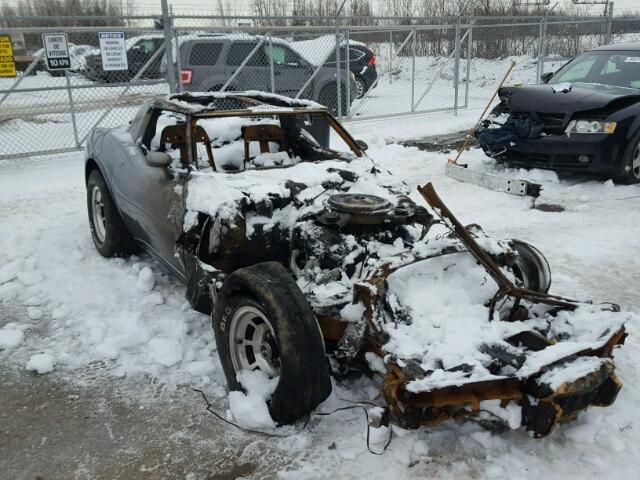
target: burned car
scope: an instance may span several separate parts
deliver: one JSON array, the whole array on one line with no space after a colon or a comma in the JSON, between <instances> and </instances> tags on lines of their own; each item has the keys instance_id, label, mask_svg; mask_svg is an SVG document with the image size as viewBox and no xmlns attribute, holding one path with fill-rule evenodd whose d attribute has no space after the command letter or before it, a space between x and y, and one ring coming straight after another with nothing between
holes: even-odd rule
<instances>
[{"instance_id":1,"label":"burned car","mask_svg":"<svg viewBox=\"0 0 640 480\"><path fill-rule=\"evenodd\" d=\"M211 314L218 352L230 390L241 390L240 372L258 370L278 380L268 407L277 424L293 423L310 412L331 394L331 377L362 370L379 379L389 418L408 429L471 416L528 428L537 436L547 435L559 421L570 419L590 405L610 406L622 386L613 369L612 350L624 340L626 316L615 305L578 302L549 294L551 279L548 263L539 251L521 240L491 240L478 225L463 226L441 201L430 183L418 189L429 207L411 199L409 187L365 154L366 144L353 138L326 109L316 103L257 92L176 94L146 103L127 128L94 129L87 147L86 173L89 222L96 249L105 257L124 255L142 247L186 284L186 295L193 308Z\"/></svg>"},{"instance_id":2,"label":"burned car","mask_svg":"<svg viewBox=\"0 0 640 480\"><path fill-rule=\"evenodd\" d=\"M585 173L610 178L619 183L640 183L640 43L599 47L580 55L555 72L543 75L543 84L505 87L499 90L500 101L476 136L485 153L501 162L520 167L551 169L561 172Z\"/></svg>"}]
</instances>

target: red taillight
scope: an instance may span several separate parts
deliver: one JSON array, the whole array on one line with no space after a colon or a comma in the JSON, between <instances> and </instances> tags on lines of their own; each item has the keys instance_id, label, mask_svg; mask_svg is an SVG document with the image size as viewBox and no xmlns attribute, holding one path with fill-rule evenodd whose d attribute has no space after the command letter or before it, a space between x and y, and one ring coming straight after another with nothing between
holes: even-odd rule
<instances>
[{"instance_id":1,"label":"red taillight","mask_svg":"<svg viewBox=\"0 0 640 480\"><path fill-rule=\"evenodd\" d=\"M376 64L376 58L374 54L369 60L368 63L368 65L375 66Z\"/></svg>"},{"instance_id":2,"label":"red taillight","mask_svg":"<svg viewBox=\"0 0 640 480\"><path fill-rule=\"evenodd\" d=\"M184 85L190 85L192 82L193 74L193 70L185 69L184 68L181 72L181 83Z\"/></svg>"}]
</instances>

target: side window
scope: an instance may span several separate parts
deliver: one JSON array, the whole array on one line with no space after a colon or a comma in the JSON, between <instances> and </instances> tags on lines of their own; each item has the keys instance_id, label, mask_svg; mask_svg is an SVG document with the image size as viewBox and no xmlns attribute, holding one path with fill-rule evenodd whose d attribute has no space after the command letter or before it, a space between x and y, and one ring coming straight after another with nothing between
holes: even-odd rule
<instances>
[{"instance_id":1,"label":"side window","mask_svg":"<svg viewBox=\"0 0 640 480\"><path fill-rule=\"evenodd\" d=\"M230 47L227 54L226 65L231 66L239 66L249 55L255 47L256 43L244 43L233 43ZM251 58L247 64L249 66L268 66L269 62L266 56L264 49L258 49Z\"/></svg>"},{"instance_id":2,"label":"side window","mask_svg":"<svg viewBox=\"0 0 640 480\"><path fill-rule=\"evenodd\" d=\"M355 49L356 48L349 48L349 56L350 61L357 61L363 58L365 54L363 51Z\"/></svg>"},{"instance_id":3,"label":"side window","mask_svg":"<svg viewBox=\"0 0 640 480\"><path fill-rule=\"evenodd\" d=\"M153 39L145 39L136 43L135 48L142 53L148 55L154 53L157 47L156 41Z\"/></svg>"},{"instance_id":4,"label":"side window","mask_svg":"<svg viewBox=\"0 0 640 480\"><path fill-rule=\"evenodd\" d=\"M129 131L133 139L136 141L141 137L144 132L144 129L150 115L150 111L148 107L145 106L140 108L138 112L132 120L129 127Z\"/></svg>"},{"instance_id":5,"label":"side window","mask_svg":"<svg viewBox=\"0 0 640 480\"><path fill-rule=\"evenodd\" d=\"M222 44L218 43L195 43L192 48L189 57L189 65L207 65L211 66L216 64L222 48Z\"/></svg>"},{"instance_id":6,"label":"side window","mask_svg":"<svg viewBox=\"0 0 640 480\"><path fill-rule=\"evenodd\" d=\"M299 66L303 64L301 60L299 55L292 50L288 48L281 46L276 45L272 46L266 46L265 51L268 63L270 57L275 65L280 65Z\"/></svg>"},{"instance_id":7,"label":"side window","mask_svg":"<svg viewBox=\"0 0 640 480\"><path fill-rule=\"evenodd\" d=\"M174 161L176 166L180 164L186 166L187 152L187 148L185 140L186 136L186 119L185 115L165 110L150 109L150 119L143 136L142 143L148 151L165 151L170 154Z\"/></svg>"}]
</instances>

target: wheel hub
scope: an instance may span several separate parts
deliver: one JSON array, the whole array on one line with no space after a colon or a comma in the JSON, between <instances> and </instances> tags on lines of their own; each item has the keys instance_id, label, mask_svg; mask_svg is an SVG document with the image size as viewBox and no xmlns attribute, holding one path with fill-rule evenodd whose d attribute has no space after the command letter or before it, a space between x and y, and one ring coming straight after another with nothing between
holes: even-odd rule
<instances>
[{"instance_id":1,"label":"wheel hub","mask_svg":"<svg viewBox=\"0 0 640 480\"><path fill-rule=\"evenodd\" d=\"M104 201L100 189L97 185L93 187L92 194L92 218L94 226L94 231L98 241L102 243L105 241L106 235L106 225L104 209Z\"/></svg>"},{"instance_id":2,"label":"wheel hub","mask_svg":"<svg viewBox=\"0 0 640 480\"><path fill-rule=\"evenodd\" d=\"M261 370L271 377L279 376L280 364L279 353L272 325L264 313L253 306L245 306L238 308L231 321L229 333L229 346L232 363L235 371L248 370Z\"/></svg>"}]
</instances>

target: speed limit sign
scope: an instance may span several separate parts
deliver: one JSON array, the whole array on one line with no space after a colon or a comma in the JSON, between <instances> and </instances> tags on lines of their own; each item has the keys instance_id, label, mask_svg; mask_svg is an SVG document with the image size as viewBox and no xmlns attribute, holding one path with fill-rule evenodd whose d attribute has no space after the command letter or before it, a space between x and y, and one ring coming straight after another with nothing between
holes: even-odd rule
<instances>
[{"instance_id":1,"label":"speed limit sign","mask_svg":"<svg viewBox=\"0 0 640 480\"><path fill-rule=\"evenodd\" d=\"M50 70L65 70L71 67L68 45L67 37L66 33L42 33L43 44L45 52L47 64L47 68Z\"/></svg>"}]
</instances>

